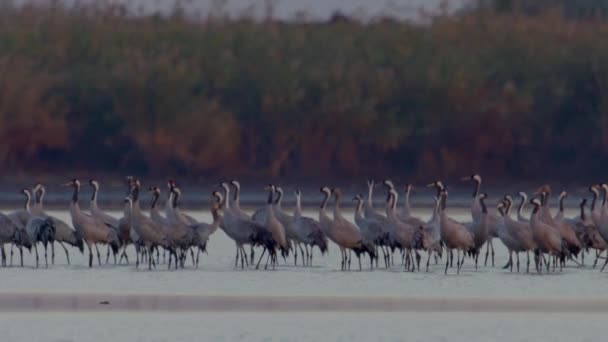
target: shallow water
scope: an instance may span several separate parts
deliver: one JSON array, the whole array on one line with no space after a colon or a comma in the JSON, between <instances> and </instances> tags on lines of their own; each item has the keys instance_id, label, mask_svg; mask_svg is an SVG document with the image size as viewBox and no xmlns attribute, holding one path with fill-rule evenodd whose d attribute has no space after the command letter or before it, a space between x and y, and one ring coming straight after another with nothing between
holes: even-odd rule
<instances>
[{"instance_id":1,"label":"shallow water","mask_svg":"<svg viewBox=\"0 0 608 342\"><path fill-rule=\"evenodd\" d=\"M458 277L452 269L447 277L443 275L443 265L432 263L430 272L405 273L401 266L370 271L367 259L363 263L364 270L359 272L355 261L350 272L340 272L339 251L332 245L328 255L322 256L315 250L314 267L293 267L293 258L273 271L234 268L234 243L219 230L212 238L198 270L189 265L185 270L167 270L164 264L152 271L132 265L105 265L105 248L101 250L104 265L87 268L87 256L70 249L72 265L68 266L62 248L56 247L56 265L35 270L32 255L26 255L26 268L12 267L0 269L0 308L0 331L5 341L105 341L110 339L153 341L187 341L202 337L206 340L222 341L243 340L378 340L485 341L490 340L525 341L598 340L608 314L608 296L603 288L608 276L588 266L584 268L570 266L560 273L541 275L509 272L500 268L508 259L504 247L496 239L496 267L481 267L477 272L469 259ZM76 294L85 298L70 309L46 308L46 313L35 313L27 309L27 301L21 302L25 313L10 307L6 297L32 295L42 299L37 302L40 306L52 295ZM170 310L173 295L181 295L180 300L191 305L204 303L192 310ZM450 215L464 222L470 218L467 210L451 210ZM161 305L147 314L150 301L129 294L148 295ZM127 306L121 310L119 298L141 304L138 312ZM199 220L210 221L209 213L191 212ZM68 212L49 212L69 222ZM100 299L109 299L109 308L99 309ZM580 308L565 314L553 315L574 306ZM426 219L431 212L424 210L416 213ZM585 259L588 265L593 261L590 255ZM117 308L117 312L97 312ZM130 260L134 261L134 252L130 250ZM517 302L524 306L511 309ZM315 211L305 213L316 217ZM233 308L226 310L227 301Z\"/></svg>"},{"instance_id":2,"label":"shallow water","mask_svg":"<svg viewBox=\"0 0 608 342\"><path fill-rule=\"evenodd\" d=\"M4 341L56 342L79 341L165 341L169 342L202 340L209 341L402 341L515 341L602 341L607 315L519 314L407 314L381 313L373 314L283 313L183 314L145 314L101 313L75 315L62 313L48 314L29 314L0 314L0 329Z\"/></svg>"}]
</instances>

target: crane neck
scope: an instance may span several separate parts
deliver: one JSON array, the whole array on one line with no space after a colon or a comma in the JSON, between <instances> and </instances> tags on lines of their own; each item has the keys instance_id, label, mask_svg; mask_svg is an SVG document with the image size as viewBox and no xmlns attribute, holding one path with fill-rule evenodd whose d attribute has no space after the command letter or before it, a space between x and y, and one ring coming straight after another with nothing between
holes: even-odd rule
<instances>
[{"instance_id":1,"label":"crane neck","mask_svg":"<svg viewBox=\"0 0 608 342\"><path fill-rule=\"evenodd\" d=\"M513 204L514 203L510 200L507 200L506 203L506 207L504 211L506 216L508 216L510 215Z\"/></svg>"},{"instance_id":2,"label":"crane neck","mask_svg":"<svg viewBox=\"0 0 608 342\"><path fill-rule=\"evenodd\" d=\"M358 214L360 214L362 212L363 206L363 200L359 198L357 199L356 212Z\"/></svg>"},{"instance_id":3,"label":"crane neck","mask_svg":"<svg viewBox=\"0 0 608 342\"><path fill-rule=\"evenodd\" d=\"M276 191L277 195L277 197L274 204L279 208L281 207L282 198L283 196L283 192L281 191Z\"/></svg>"},{"instance_id":4,"label":"crane neck","mask_svg":"<svg viewBox=\"0 0 608 342\"><path fill-rule=\"evenodd\" d=\"M340 195L339 193L335 193L334 195L335 199L334 204L334 215L339 215L341 214L340 205Z\"/></svg>"},{"instance_id":5,"label":"crane neck","mask_svg":"<svg viewBox=\"0 0 608 342\"><path fill-rule=\"evenodd\" d=\"M474 180L475 184L475 186L474 191L472 196L475 197L477 197L479 195L481 184L481 182L477 180Z\"/></svg>"},{"instance_id":6,"label":"crane neck","mask_svg":"<svg viewBox=\"0 0 608 342\"><path fill-rule=\"evenodd\" d=\"M229 202L230 196L230 190L228 186L223 186L224 189L226 193L225 198L225 208L228 209L230 208L230 200Z\"/></svg>"},{"instance_id":7,"label":"crane neck","mask_svg":"<svg viewBox=\"0 0 608 342\"><path fill-rule=\"evenodd\" d=\"M77 204L78 202L79 191L80 189L79 185L75 185L72 187L74 187L73 191L72 200L73 203ZM29 205L29 195L28 197L28 207Z\"/></svg>"},{"instance_id":8,"label":"crane neck","mask_svg":"<svg viewBox=\"0 0 608 342\"><path fill-rule=\"evenodd\" d=\"M598 199L598 193L597 193L594 191L592 191L592 195L591 210L594 211L596 207L597 197Z\"/></svg>"},{"instance_id":9,"label":"crane neck","mask_svg":"<svg viewBox=\"0 0 608 342\"><path fill-rule=\"evenodd\" d=\"M30 206L31 196L29 192L25 192L25 199L24 208L28 213L30 210Z\"/></svg>"},{"instance_id":10,"label":"crane neck","mask_svg":"<svg viewBox=\"0 0 608 342\"><path fill-rule=\"evenodd\" d=\"M233 199L235 207L238 207L240 204L240 189L239 187L235 187Z\"/></svg>"},{"instance_id":11,"label":"crane neck","mask_svg":"<svg viewBox=\"0 0 608 342\"><path fill-rule=\"evenodd\" d=\"M177 191L176 193L174 193L172 205L173 209L176 209L178 205L178 200L180 195Z\"/></svg>"},{"instance_id":12,"label":"crane neck","mask_svg":"<svg viewBox=\"0 0 608 342\"><path fill-rule=\"evenodd\" d=\"M139 202L139 193L140 189L139 186L134 186L132 192L132 197L134 205Z\"/></svg>"},{"instance_id":13,"label":"crane neck","mask_svg":"<svg viewBox=\"0 0 608 342\"><path fill-rule=\"evenodd\" d=\"M295 212L294 216L301 216L301 196L297 194L296 195L296 203Z\"/></svg>"},{"instance_id":14,"label":"crane neck","mask_svg":"<svg viewBox=\"0 0 608 342\"><path fill-rule=\"evenodd\" d=\"M584 200L580 205L580 217L583 222L586 220L585 209L586 202Z\"/></svg>"},{"instance_id":15,"label":"crane neck","mask_svg":"<svg viewBox=\"0 0 608 342\"><path fill-rule=\"evenodd\" d=\"M154 191L151 204L151 208L154 209L155 209L159 198L159 194L155 192Z\"/></svg>"},{"instance_id":16,"label":"crane neck","mask_svg":"<svg viewBox=\"0 0 608 342\"><path fill-rule=\"evenodd\" d=\"M524 197L522 197L522 199L518 207L518 214L519 216L523 216L523 211L526 204L526 198Z\"/></svg>"},{"instance_id":17,"label":"crane neck","mask_svg":"<svg viewBox=\"0 0 608 342\"><path fill-rule=\"evenodd\" d=\"M410 193L411 191L409 187L406 190L404 200L404 206L405 214L409 216L411 211L410 202Z\"/></svg>"},{"instance_id":18,"label":"crane neck","mask_svg":"<svg viewBox=\"0 0 608 342\"><path fill-rule=\"evenodd\" d=\"M91 201L95 203L97 202L97 198L98 192L99 190L97 186L93 186L93 192L91 197Z\"/></svg>"},{"instance_id":19,"label":"crane neck","mask_svg":"<svg viewBox=\"0 0 608 342\"><path fill-rule=\"evenodd\" d=\"M330 196L327 192L323 192L324 194L324 198L320 206L320 209L325 210Z\"/></svg>"}]
</instances>

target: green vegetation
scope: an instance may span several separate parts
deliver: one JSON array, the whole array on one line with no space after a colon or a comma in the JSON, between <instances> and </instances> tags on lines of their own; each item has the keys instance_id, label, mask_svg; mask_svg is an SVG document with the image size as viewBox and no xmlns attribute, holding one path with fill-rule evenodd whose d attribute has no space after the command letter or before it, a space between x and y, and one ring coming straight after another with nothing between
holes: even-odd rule
<instances>
[{"instance_id":1,"label":"green vegetation","mask_svg":"<svg viewBox=\"0 0 608 342\"><path fill-rule=\"evenodd\" d=\"M428 27L382 19L366 25L345 19L329 23L288 23L222 19L188 20L177 14L170 17L130 17L116 9L77 8L73 9L27 7L22 9L3 8L0 12L0 167L5 173L71 169L110 172L118 170L157 175L172 172L188 176L306 177L384 175L398 175L422 179L467 174L474 169L494 178L517 179L540 177L574 178L603 176L608 154L608 22L600 18L574 20L557 11L541 11L531 15L487 8L433 19Z\"/></svg>"}]
</instances>

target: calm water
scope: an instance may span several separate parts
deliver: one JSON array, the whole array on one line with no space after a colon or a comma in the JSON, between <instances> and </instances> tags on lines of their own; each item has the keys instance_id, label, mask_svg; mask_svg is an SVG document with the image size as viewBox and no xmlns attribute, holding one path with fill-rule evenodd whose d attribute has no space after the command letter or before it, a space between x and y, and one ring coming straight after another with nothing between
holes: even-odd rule
<instances>
[{"instance_id":1,"label":"calm water","mask_svg":"<svg viewBox=\"0 0 608 342\"><path fill-rule=\"evenodd\" d=\"M0 329L3 341L56 342L76 341L80 342L117 341L221 341L443 341L485 342L490 341L549 341L554 342L569 341L600 341L604 339L606 315L522 314L385 314L335 314L317 313L273 314L260 313L224 314L127 314L119 313L74 315L62 313L50 314L0 314Z\"/></svg>"},{"instance_id":2,"label":"calm water","mask_svg":"<svg viewBox=\"0 0 608 342\"><path fill-rule=\"evenodd\" d=\"M273 4L275 18L286 20L291 19L299 12L305 13L309 19L326 20L336 11L361 17L367 18L380 15L410 19L416 19L420 17L420 10L437 11L442 2L449 4L446 9L450 11L458 10L471 1L465 0L381 0L377 1L361 0L281 0L275 1L253 0L229 0L225 1L209 0L181 0L180 4L187 14L207 15L218 4L223 3L222 10L232 16L237 16L247 14L260 18L264 18L266 2ZM171 13L178 1L174 0L114 0L110 3L124 4L132 13ZM75 3L92 3L98 0L60 0L65 4L71 5ZM29 2L47 3L51 0L12 0L17 4Z\"/></svg>"}]
</instances>

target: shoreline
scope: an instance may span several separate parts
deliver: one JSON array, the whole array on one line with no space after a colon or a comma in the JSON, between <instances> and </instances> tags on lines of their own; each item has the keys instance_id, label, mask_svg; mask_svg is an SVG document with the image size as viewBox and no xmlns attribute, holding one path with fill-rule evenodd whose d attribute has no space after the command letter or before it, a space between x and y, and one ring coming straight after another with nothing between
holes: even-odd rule
<instances>
[{"instance_id":1,"label":"shoreline","mask_svg":"<svg viewBox=\"0 0 608 342\"><path fill-rule=\"evenodd\" d=\"M50 294L38 293L7 293L0 293L0 313L23 312L167 312L173 313L186 312L305 312L383 313L430 313L453 312L480 313L608 313L608 297L602 298L533 298L511 297L494 298L482 297L461 297L457 298L441 297L339 297L317 296L236 296L214 295L153 294L54 293Z\"/></svg>"}]
</instances>

